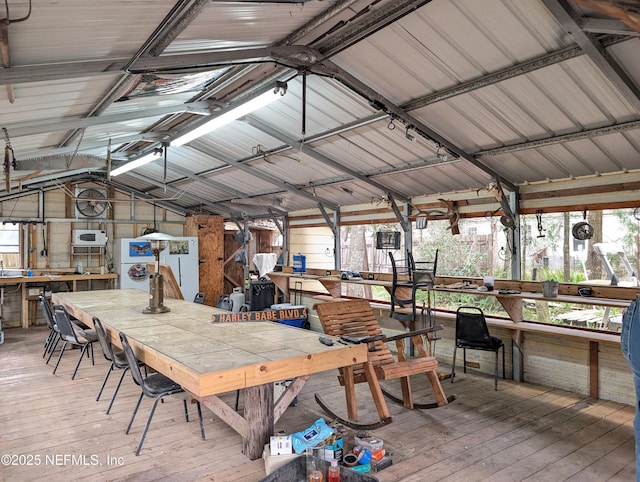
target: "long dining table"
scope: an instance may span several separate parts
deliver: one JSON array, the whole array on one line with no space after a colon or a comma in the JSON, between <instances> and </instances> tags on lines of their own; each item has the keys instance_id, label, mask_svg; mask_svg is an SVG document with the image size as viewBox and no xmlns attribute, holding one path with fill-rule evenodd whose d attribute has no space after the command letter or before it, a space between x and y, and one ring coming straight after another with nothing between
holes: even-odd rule
<instances>
[{"instance_id":1,"label":"long dining table","mask_svg":"<svg viewBox=\"0 0 640 482\"><path fill-rule=\"evenodd\" d=\"M336 341L331 346L321 343L318 333L270 321L259 321L212 323L212 315L227 312L216 308L183 300L165 299L165 305L172 311L158 314L143 314L142 310L148 305L149 293L133 289L54 293L51 302L64 306L68 312L88 325L93 327L93 316L99 318L107 328L112 343L120 347L119 332L123 332L128 338L138 358L149 366L180 384L188 394L198 400L239 433L243 439L243 453L252 460L261 457L264 446L273 434L275 424L312 374L365 362L367 358L366 344L346 345ZM221 399L219 394L244 389L244 407L241 415ZM274 400L273 382L293 380L278 400Z\"/></svg>"}]
</instances>

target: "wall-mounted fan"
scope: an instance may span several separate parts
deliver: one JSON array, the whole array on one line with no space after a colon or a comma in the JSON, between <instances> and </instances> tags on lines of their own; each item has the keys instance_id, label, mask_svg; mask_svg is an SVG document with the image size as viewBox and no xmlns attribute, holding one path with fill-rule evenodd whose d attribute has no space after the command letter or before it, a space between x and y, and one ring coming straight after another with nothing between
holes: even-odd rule
<instances>
[{"instance_id":1,"label":"wall-mounted fan","mask_svg":"<svg viewBox=\"0 0 640 482\"><path fill-rule=\"evenodd\" d=\"M594 234L594 229L590 224L585 221L581 221L573 225L572 230L572 234L575 239L583 241L587 240L592 238Z\"/></svg>"},{"instance_id":2,"label":"wall-mounted fan","mask_svg":"<svg viewBox=\"0 0 640 482\"><path fill-rule=\"evenodd\" d=\"M78 189L76 195L76 212L79 217L84 217L93 218L106 216L108 204L107 198L105 192L97 189L90 188L88 189Z\"/></svg>"},{"instance_id":3,"label":"wall-mounted fan","mask_svg":"<svg viewBox=\"0 0 640 482\"><path fill-rule=\"evenodd\" d=\"M512 229L515 227L515 223L514 218L508 215L503 215L499 218L501 223L505 228Z\"/></svg>"}]
</instances>

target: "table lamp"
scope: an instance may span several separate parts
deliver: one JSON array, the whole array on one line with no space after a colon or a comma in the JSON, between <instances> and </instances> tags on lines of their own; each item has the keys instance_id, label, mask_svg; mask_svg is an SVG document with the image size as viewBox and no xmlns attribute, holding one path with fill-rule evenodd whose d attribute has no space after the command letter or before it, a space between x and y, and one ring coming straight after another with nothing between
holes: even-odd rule
<instances>
[{"instance_id":1,"label":"table lamp","mask_svg":"<svg viewBox=\"0 0 640 482\"><path fill-rule=\"evenodd\" d=\"M163 301L164 287L163 276L160 272L160 264L159 260L160 252L164 250L168 245L168 241L176 239L172 236L164 233L155 232L138 237L137 240L151 241L151 249L155 258L155 273L149 276L149 305L143 311L144 314L153 314L169 312L170 308L164 306Z\"/></svg>"}]
</instances>

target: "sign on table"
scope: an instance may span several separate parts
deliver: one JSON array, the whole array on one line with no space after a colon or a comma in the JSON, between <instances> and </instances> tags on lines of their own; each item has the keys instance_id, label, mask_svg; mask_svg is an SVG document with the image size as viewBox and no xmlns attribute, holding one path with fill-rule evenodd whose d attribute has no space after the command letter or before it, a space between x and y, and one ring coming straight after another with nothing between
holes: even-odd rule
<instances>
[{"instance_id":1,"label":"sign on table","mask_svg":"<svg viewBox=\"0 0 640 482\"><path fill-rule=\"evenodd\" d=\"M285 309L257 311L237 312L218 314L212 314L212 323L238 322L261 321L274 321L307 318L307 308L288 308Z\"/></svg>"}]
</instances>

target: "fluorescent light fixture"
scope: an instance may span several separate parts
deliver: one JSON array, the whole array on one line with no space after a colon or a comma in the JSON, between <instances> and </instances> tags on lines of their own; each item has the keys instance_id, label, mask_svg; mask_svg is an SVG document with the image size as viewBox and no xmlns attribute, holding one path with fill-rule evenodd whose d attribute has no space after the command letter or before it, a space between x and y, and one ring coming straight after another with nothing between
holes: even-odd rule
<instances>
[{"instance_id":1,"label":"fluorescent light fixture","mask_svg":"<svg viewBox=\"0 0 640 482\"><path fill-rule=\"evenodd\" d=\"M190 142L195 139L207 134L241 117L246 115L274 102L283 96L286 91L286 87L279 86L274 89L270 89L262 94L240 105L225 112L211 120L175 139L170 142L170 146L181 146Z\"/></svg>"},{"instance_id":2,"label":"fluorescent light fixture","mask_svg":"<svg viewBox=\"0 0 640 482\"><path fill-rule=\"evenodd\" d=\"M160 158L161 152L155 151L135 160L129 162L111 171L110 176L117 176L124 173L142 166L155 160Z\"/></svg>"}]
</instances>

